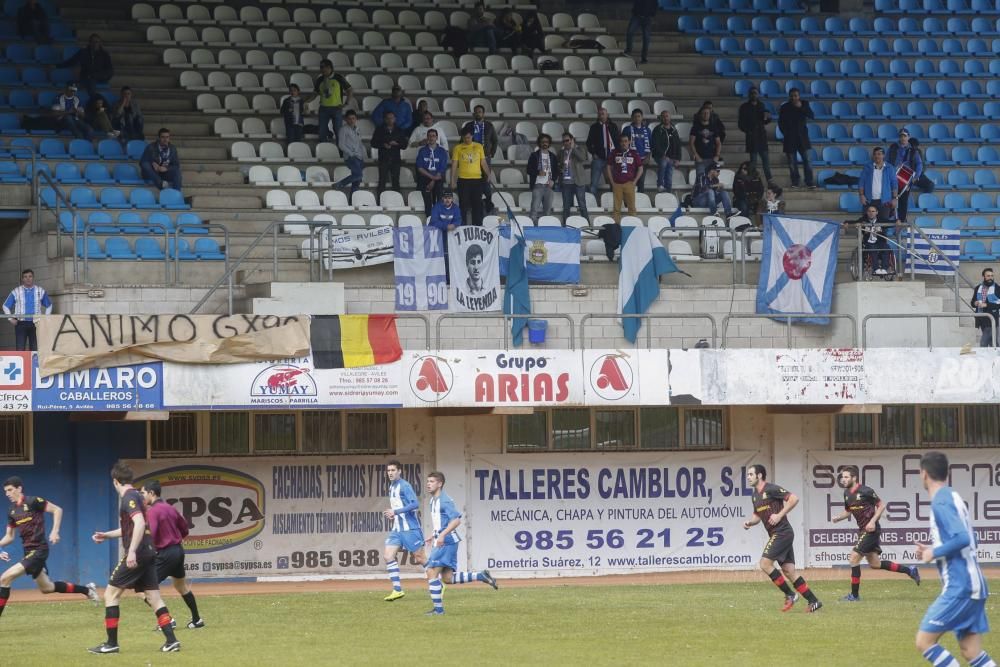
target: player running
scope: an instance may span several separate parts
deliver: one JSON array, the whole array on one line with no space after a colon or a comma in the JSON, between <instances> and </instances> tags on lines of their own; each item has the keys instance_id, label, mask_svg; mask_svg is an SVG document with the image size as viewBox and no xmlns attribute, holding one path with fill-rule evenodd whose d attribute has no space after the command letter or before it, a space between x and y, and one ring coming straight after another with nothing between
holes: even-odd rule
<instances>
[{"instance_id":1,"label":"player running","mask_svg":"<svg viewBox=\"0 0 1000 667\"><path fill-rule=\"evenodd\" d=\"M970 521L967 507L960 494L947 485L949 465L946 455L932 450L921 458L921 481L931 497L930 532L933 544L916 544L918 557L925 564L935 560L943 583L943 589L940 595L929 607L920 625L916 638L916 646L926 660L936 667L959 667L959 662L944 648L937 643L943 633L951 631L956 635L962 655L971 667L996 667L996 663L982 648L982 635L990 630L985 609L988 592L987 584L977 560L975 533Z\"/></svg>"},{"instance_id":2,"label":"player running","mask_svg":"<svg viewBox=\"0 0 1000 667\"><path fill-rule=\"evenodd\" d=\"M434 607L427 615L444 615L442 582L449 584L461 584L480 581L486 583L496 590L499 586L488 570L457 572L457 558L458 544L461 540L456 531L461 522L461 515L457 510L453 500L443 491L445 476L440 472L432 472L427 476L426 487L430 497L430 510L433 528L433 536L425 541L433 547L425 567L429 592Z\"/></svg>"},{"instance_id":3,"label":"player running","mask_svg":"<svg viewBox=\"0 0 1000 667\"><path fill-rule=\"evenodd\" d=\"M3 485L4 492L11 505L7 515L6 534L0 540L1 548L14 542L16 529L20 534L24 555L22 559L0 575L0 615L4 610L10 596L10 587L14 580L26 574L31 576L42 593L80 594L97 603L98 599L95 583L84 585L51 580L47 573L46 561L49 553L49 543L56 544L60 541L59 533L63 512L60 507L40 497L24 495L22 478L14 476L7 479ZM45 513L53 514L53 526L47 541L45 534ZM10 562L10 555L5 551L0 549L0 560Z\"/></svg>"},{"instance_id":4,"label":"player running","mask_svg":"<svg viewBox=\"0 0 1000 667\"><path fill-rule=\"evenodd\" d=\"M192 619L187 625L187 629L196 629L205 627L205 623L199 614L195 597L186 580L185 565L185 554L182 542L189 532L187 522L173 506L162 500L162 489L159 481L153 480L143 484L142 493L149 527L156 553L155 563L158 581L161 583L169 577L173 579L173 585L191 611ZM151 604L147 596L147 604Z\"/></svg>"},{"instance_id":5,"label":"player running","mask_svg":"<svg viewBox=\"0 0 1000 667\"><path fill-rule=\"evenodd\" d=\"M798 497L780 486L766 481L766 468L760 464L754 464L747 469L746 481L754 490L752 497L754 516L743 524L745 529L762 522L769 536L759 564L761 569L786 596L782 611L788 612L801 594L808 600L807 614L817 611L823 606L801 576L796 578L793 547L794 533L786 515L798 504ZM795 591L788 585L788 580L792 580ZM780 569L775 567L775 563L780 564Z\"/></svg>"},{"instance_id":6,"label":"player running","mask_svg":"<svg viewBox=\"0 0 1000 667\"><path fill-rule=\"evenodd\" d=\"M391 460L386 467L386 474L390 483L389 494L390 507L383 512L386 519L393 521L391 532L385 542L384 556L388 573L394 590L383 600L392 602L405 596L402 588L398 561L396 557L400 549L409 552L413 563L421 566L425 561L423 534L417 512L419 504L412 486L402 478L402 464L397 460Z\"/></svg>"},{"instance_id":7,"label":"player running","mask_svg":"<svg viewBox=\"0 0 1000 667\"><path fill-rule=\"evenodd\" d=\"M156 568L156 555L147 521L142 497L132 485L134 473L128 465L119 461L110 469L114 487L120 498L119 511L120 529L94 532L92 540L99 544L110 538L121 538L127 553L117 564L111 573L105 592L105 624L107 635L107 641L88 650L92 653L99 654L119 653L118 628L120 613L119 602L124 589L132 589L139 593L145 592L146 600L155 611L158 625L166 639L160 650L164 652L177 652L181 647L175 636L170 615L160 596Z\"/></svg>"},{"instance_id":8,"label":"player running","mask_svg":"<svg viewBox=\"0 0 1000 667\"><path fill-rule=\"evenodd\" d=\"M880 545L880 526L879 521L886 508L885 504L873 489L859 482L859 467L851 465L842 467L838 475L838 483L844 490L844 512L832 518L834 523L854 517L860 530L858 539L850 555L849 562L851 566L851 592L841 600L851 602L859 601L861 570L860 564L862 557L866 558L871 568L903 573L920 585L920 574L917 567L902 565L892 561L882 560L879 557L882 552Z\"/></svg>"}]
</instances>

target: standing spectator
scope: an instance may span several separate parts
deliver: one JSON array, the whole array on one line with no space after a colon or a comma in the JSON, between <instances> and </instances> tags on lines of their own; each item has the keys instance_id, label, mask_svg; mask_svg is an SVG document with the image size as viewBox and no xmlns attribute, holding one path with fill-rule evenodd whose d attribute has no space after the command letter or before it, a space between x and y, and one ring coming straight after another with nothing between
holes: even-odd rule
<instances>
[{"instance_id":1,"label":"standing spectator","mask_svg":"<svg viewBox=\"0 0 1000 667\"><path fill-rule=\"evenodd\" d=\"M480 2L475 5L473 16L469 20L467 26L468 43L472 48L485 46L491 54L496 53L497 43L497 29L494 23L494 17L486 12L484 3Z\"/></svg>"},{"instance_id":2,"label":"standing spectator","mask_svg":"<svg viewBox=\"0 0 1000 667\"><path fill-rule=\"evenodd\" d=\"M601 178L605 175L605 168L608 160L618 144L620 133L618 127L610 120L608 111L602 107L598 111L597 121L591 125L586 142L586 148L592 157L591 168L591 179L589 191L592 195L597 196ZM609 179L608 184L612 184Z\"/></svg>"},{"instance_id":3,"label":"standing spectator","mask_svg":"<svg viewBox=\"0 0 1000 667\"><path fill-rule=\"evenodd\" d=\"M542 133L537 140L538 149L532 153L528 160L527 167L527 174L532 193L530 209L532 221L537 225L540 217L549 213L552 207L553 188L555 183L554 174L557 163L556 158L550 149L551 141L551 135Z\"/></svg>"},{"instance_id":4,"label":"standing spectator","mask_svg":"<svg viewBox=\"0 0 1000 667\"><path fill-rule=\"evenodd\" d=\"M993 347L992 331L1000 321L1000 291L994 281L994 273L992 268L987 268L982 271L982 282L975 287L971 303L975 313L984 313L990 315L990 319L982 318L976 318L976 327L981 330L980 347Z\"/></svg>"},{"instance_id":5,"label":"standing spectator","mask_svg":"<svg viewBox=\"0 0 1000 667\"><path fill-rule=\"evenodd\" d=\"M308 104L318 97L320 101L319 112L319 142L337 142L343 122L342 108L352 100L352 88L342 76L334 73L332 61L328 59L323 59L320 64L321 74L315 81L314 85L315 93L305 102ZM333 133L330 132L330 122L333 122Z\"/></svg>"},{"instance_id":6,"label":"standing spectator","mask_svg":"<svg viewBox=\"0 0 1000 667\"><path fill-rule=\"evenodd\" d=\"M126 86L121 89L119 99L113 107L111 118L113 128L120 132L119 138L122 143L126 143L131 140L144 140L144 118L140 107L134 96L132 89Z\"/></svg>"},{"instance_id":7,"label":"standing spectator","mask_svg":"<svg viewBox=\"0 0 1000 667\"><path fill-rule=\"evenodd\" d=\"M100 36L96 34L91 34L86 48L80 49L71 57L58 66L62 68L78 67L78 82L82 84L89 95L93 96L97 86L105 84L112 78L114 71L110 55L104 48Z\"/></svg>"},{"instance_id":8,"label":"standing spectator","mask_svg":"<svg viewBox=\"0 0 1000 667\"><path fill-rule=\"evenodd\" d=\"M906 223L910 192L917 184L923 174L924 166L920 152L916 147L912 146L908 130L904 128L899 131L899 141L890 146L887 158L889 163L897 170L904 165L912 169L913 173L909 182L909 187L902 193L898 195L897 218L898 222Z\"/></svg>"},{"instance_id":9,"label":"standing spectator","mask_svg":"<svg viewBox=\"0 0 1000 667\"><path fill-rule=\"evenodd\" d=\"M49 43L51 40L49 26L49 21L46 11L34 0L29 0L18 10L16 20L18 33L21 38L26 40L31 39L40 43Z\"/></svg>"},{"instance_id":10,"label":"standing spectator","mask_svg":"<svg viewBox=\"0 0 1000 667\"><path fill-rule=\"evenodd\" d=\"M348 109L344 115L345 124L341 128L339 147L341 154L345 160L345 164L350 170L350 174L333 185L337 188L343 188L349 185L351 196L362 184L365 155L365 150L360 133L357 127L357 113L352 109Z\"/></svg>"},{"instance_id":11,"label":"standing spectator","mask_svg":"<svg viewBox=\"0 0 1000 667\"><path fill-rule=\"evenodd\" d=\"M463 136L467 130L472 132L473 141L482 146L487 165L491 164L492 158L496 151L498 143L498 136L492 123L485 119L485 108L481 105L475 105L473 112L473 120L465 124L461 132ZM489 171L484 174L481 190L484 201L483 208L488 215L494 208L492 201L492 193L489 181ZM459 191L459 198L464 210L468 210L465 201L461 199L463 194Z\"/></svg>"},{"instance_id":12,"label":"standing spectator","mask_svg":"<svg viewBox=\"0 0 1000 667\"><path fill-rule=\"evenodd\" d=\"M633 0L632 14L626 32L626 42L625 55L631 55L633 47L633 39L635 32L641 29L642 33L641 63L646 64L648 60L648 53L651 36L652 23L658 9L658 0Z\"/></svg>"},{"instance_id":13,"label":"standing spectator","mask_svg":"<svg viewBox=\"0 0 1000 667\"><path fill-rule=\"evenodd\" d=\"M876 147L873 151L873 161L865 165L862 170L859 182L859 196L862 207L874 204L878 209L880 217L886 220L892 219L891 210L897 206L897 194L898 184L894 169L884 159L885 154L883 147Z\"/></svg>"},{"instance_id":14,"label":"standing spectator","mask_svg":"<svg viewBox=\"0 0 1000 667\"><path fill-rule=\"evenodd\" d=\"M808 121L814 118L814 114L808 102L801 99L800 91L796 88L790 88L788 100L782 104L779 110L778 126L783 136L783 150L788 161L791 183L793 190L799 187L800 178L797 161L797 156L801 156L806 186L811 189L815 189L812 168L809 159L808 152L811 148L808 130Z\"/></svg>"},{"instance_id":15,"label":"standing spectator","mask_svg":"<svg viewBox=\"0 0 1000 667\"><path fill-rule=\"evenodd\" d=\"M444 260L446 275L446 282L450 283L450 274L448 252L448 243L446 234L464 223L461 209L454 201L454 193L450 190L443 190L440 201L436 202L430 212L428 224L442 231L442 244L444 251Z\"/></svg>"},{"instance_id":16,"label":"standing spectator","mask_svg":"<svg viewBox=\"0 0 1000 667\"><path fill-rule=\"evenodd\" d=\"M712 165L719 163L721 157L722 141L718 133L718 128L711 123L711 107L703 106L694 120L693 120L689 136L689 150L691 157L695 162L696 172L700 176Z\"/></svg>"},{"instance_id":17,"label":"standing spectator","mask_svg":"<svg viewBox=\"0 0 1000 667\"><path fill-rule=\"evenodd\" d=\"M765 179L769 183L773 178L769 162L767 126L771 121L771 114L760 100L758 88L754 87L749 90L748 101L740 105L738 127L745 135L745 149L748 154L750 165L756 167L758 155L760 158Z\"/></svg>"},{"instance_id":18,"label":"standing spectator","mask_svg":"<svg viewBox=\"0 0 1000 667\"><path fill-rule=\"evenodd\" d=\"M453 191L457 188L460 203L462 207L462 216L463 224L481 226L484 213L483 207L482 186L483 180L490 178L490 167L485 156L482 144L473 141L473 134L468 125L462 130L461 141L452 151L451 187ZM472 218L471 224L469 220L470 214Z\"/></svg>"},{"instance_id":19,"label":"standing spectator","mask_svg":"<svg viewBox=\"0 0 1000 667\"><path fill-rule=\"evenodd\" d=\"M721 167L719 164L712 164L703 172L697 176L692 194L694 206L707 208L710 214L717 215L719 204L723 207L726 219L732 216L732 205L729 195L725 190L719 179L719 175Z\"/></svg>"},{"instance_id":20,"label":"standing spectator","mask_svg":"<svg viewBox=\"0 0 1000 667\"><path fill-rule=\"evenodd\" d=\"M580 215L589 221L589 216L586 201L586 177L584 171L584 166L586 159L586 150L584 146L577 145L572 134L565 132L562 137L562 151L559 157L559 181L563 202L562 221L565 226L575 198Z\"/></svg>"},{"instance_id":21,"label":"standing spectator","mask_svg":"<svg viewBox=\"0 0 1000 667\"><path fill-rule=\"evenodd\" d=\"M395 123L397 127L408 133L413 123L413 111L409 101L404 98L402 88L398 85L393 85L391 92L391 97L383 100L376 106L371 115L371 121L376 127L384 123L384 115L388 112L392 112L395 116Z\"/></svg>"},{"instance_id":22,"label":"standing spectator","mask_svg":"<svg viewBox=\"0 0 1000 667\"><path fill-rule=\"evenodd\" d=\"M545 39L544 31L540 23L537 12L534 11L526 13L522 29L522 47L528 56L532 56L536 50L541 53L545 53L545 47L544 43Z\"/></svg>"},{"instance_id":23,"label":"standing spectator","mask_svg":"<svg viewBox=\"0 0 1000 667\"><path fill-rule=\"evenodd\" d=\"M160 189L173 188L178 191L182 189L180 164L177 150L171 143L171 134L168 128L160 128L157 141L149 143L140 158L140 170L144 180Z\"/></svg>"},{"instance_id":24,"label":"standing spectator","mask_svg":"<svg viewBox=\"0 0 1000 667\"><path fill-rule=\"evenodd\" d=\"M95 132L99 132L103 136L116 138L121 134L114 130L108 112L105 98L98 94L91 101L86 112L86 122Z\"/></svg>"},{"instance_id":25,"label":"standing spectator","mask_svg":"<svg viewBox=\"0 0 1000 667\"><path fill-rule=\"evenodd\" d=\"M371 146L378 150L379 181L377 190L379 197L386 188L387 183L391 182L392 188L398 191L400 187L401 157L401 148L406 145L407 134L403 128L397 126L394 112L386 111L383 116L384 123L376 128L372 137Z\"/></svg>"},{"instance_id":26,"label":"standing spectator","mask_svg":"<svg viewBox=\"0 0 1000 667\"><path fill-rule=\"evenodd\" d=\"M84 109L79 98L76 93L78 89L75 83L68 83L63 94L58 97L52 107L52 111L60 131L68 131L76 138L92 139L93 135L92 129L84 119Z\"/></svg>"},{"instance_id":27,"label":"standing spectator","mask_svg":"<svg viewBox=\"0 0 1000 667\"><path fill-rule=\"evenodd\" d=\"M725 125L718 114L714 110L714 104L711 100L707 100L702 103L702 108L707 108L709 111L709 121L714 131L719 137L720 141L724 144L726 141L727 134Z\"/></svg>"},{"instance_id":28,"label":"standing spectator","mask_svg":"<svg viewBox=\"0 0 1000 667\"><path fill-rule=\"evenodd\" d=\"M289 87L289 93L281 103L280 110L284 124L287 143L303 141L304 133L305 99L300 95L300 87L292 82Z\"/></svg>"},{"instance_id":29,"label":"standing spectator","mask_svg":"<svg viewBox=\"0 0 1000 667\"><path fill-rule=\"evenodd\" d=\"M651 132L648 126L643 120L642 110L636 109L631 114L631 123L623 128L622 127L621 135L629 137L632 147L640 157L644 168L649 162L649 157L651 153ZM644 178L638 182L638 192L644 192Z\"/></svg>"},{"instance_id":30,"label":"standing spectator","mask_svg":"<svg viewBox=\"0 0 1000 667\"><path fill-rule=\"evenodd\" d=\"M418 148L429 144L428 135L431 129L434 129L437 134L437 144L447 152L449 149L447 138L441 130L441 128L435 125L433 116L431 112L425 111L422 116L418 116L421 120L420 124L416 125L411 131L409 139L409 146L412 148Z\"/></svg>"},{"instance_id":31,"label":"standing spectator","mask_svg":"<svg viewBox=\"0 0 1000 667\"><path fill-rule=\"evenodd\" d=\"M764 185L754 165L749 162L743 162L734 177L733 190L733 202L738 214L749 216L753 212L757 210L759 203L764 195Z\"/></svg>"},{"instance_id":32,"label":"standing spectator","mask_svg":"<svg viewBox=\"0 0 1000 667\"><path fill-rule=\"evenodd\" d=\"M13 289L3 304L3 312L9 316L9 321L15 326L16 350L24 350L37 351L37 343L34 316L52 313L53 304L43 287L34 284L34 275L32 269L24 269L21 275L21 284Z\"/></svg>"},{"instance_id":33,"label":"standing spectator","mask_svg":"<svg viewBox=\"0 0 1000 667\"><path fill-rule=\"evenodd\" d=\"M606 179L612 184L614 216L616 224L621 223L621 208L624 201L629 215L636 215L635 198L636 185L643 176L642 161L637 152L630 147L630 142L627 136L623 135L619 137L619 148L612 152L605 168Z\"/></svg>"},{"instance_id":34,"label":"standing spectator","mask_svg":"<svg viewBox=\"0 0 1000 667\"><path fill-rule=\"evenodd\" d=\"M678 165L681 158L681 142L678 132L672 124L669 112L665 110L660 113L660 124L653 130L651 142L652 146L652 157L658 164L657 177L658 192L672 192L673 171Z\"/></svg>"},{"instance_id":35,"label":"standing spectator","mask_svg":"<svg viewBox=\"0 0 1000 667\"><path fill-rule=\"evenodd\" d=\"M758 204L758 213L763 214L785 214L785 203L781 198L783 192L780 186L774 183L769 183L765 191L763 200Z\"/></svg>"},{"instance_id":36,"label":"standing spectator","mask_svg":"<svg viewBox=\"0 0 1000 667\"><path fill-rule=\"evenodd\" d=\"M419 149L416 159L416 166L417 172L416 181L424 202L425 215L430 216L433 207L441 197L449 164L449 158L447 150L438 144L438 130L431 128L426 133L427 143Z\"/></svg>"}]
</instances>

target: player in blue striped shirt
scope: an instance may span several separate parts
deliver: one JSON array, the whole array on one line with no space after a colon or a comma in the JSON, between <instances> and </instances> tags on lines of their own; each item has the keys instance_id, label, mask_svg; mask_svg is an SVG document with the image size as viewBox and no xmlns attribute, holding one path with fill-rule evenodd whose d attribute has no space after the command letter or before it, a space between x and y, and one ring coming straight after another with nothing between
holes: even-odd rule
<instances>
[{"instance_id":1,"label":"player in blue striped shirt","mask_svg":"<svg viewBox=\"0 0 1000 667\"><path fill-rule=\"evenodd\" d=\"M391 531L385 542L384 554L388 573L393 585L393 591L383 599L390 602L401 598L405 595L401 585L399 565L396 557L400 549L409 552L413 563L421 566L425 561L423 533L418 515L419 503L412 486L402 478L402 464L397 460L391 460L386 466L386 474L390 483L389 492L390 507L383 512L386 519L393 522Z\"/></svg>"},{"instance_id":2,"label":"player in blue striped shirt","mask_svg":"<svg viewBox=\"0 0 1000 667\"><path fill-rule=\"evenodd\" d=\"M443 600L443 583L463 584L478 581L489 584L495 591L498 587L496 581L487 570L457 572L458 545L461 540L457 532L462 516L458 511L453 501L443 490L445 479L444 473L434 471L427 476L426 488L431 498L430 507L434 536L426 541L434 547L425 567L429 591L434 608L427 615L444 615Z\"/></svg>"},{"instance_id":3,"label":"player in blue striped shirt","mask_svg":"<svg viewBox=\"0 0 1000 667\"><path fill-rule=\"evenodd\" d=\"M931 529L932 545L917 544L918 559L927 564L935 559L943 584L942 594L928 608L916 636L916 646L926 660L936 667L959 667L959 661L937 642L944 633L952 631L956 634L962 655L971 667L996 667L996 663L982 648L982 635L989 630L985 607L988 591L986 581L977 561L975 533L970 520L967 507L960 495L947 484L949 465L946 455L940 452L928 452L921 458L921 478L924 486L931 496Z\"/></svg>"}]
</instances>

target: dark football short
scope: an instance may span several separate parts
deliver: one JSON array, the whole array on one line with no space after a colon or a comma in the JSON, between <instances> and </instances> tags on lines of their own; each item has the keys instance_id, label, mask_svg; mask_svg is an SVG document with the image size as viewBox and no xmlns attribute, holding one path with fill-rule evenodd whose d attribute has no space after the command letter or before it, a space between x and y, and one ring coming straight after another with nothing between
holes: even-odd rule
<instances>
[{"instance_id":1,"label":"dark football short","mask_svg":"<svg viewBox=\"0 0 1000 667\"><path fill-rule=\"evenodd\" d=\"M881 554L882 550L880 546L880 531L869 532L862 530L854 547L853 550L859 554L866 555L870 553Z\"/></svg>"},{"instance_id":2,"label":"dark football short","mask_svg":"<svg viewBox=\"0 0 1000 667\"><path fill-rule=\"evenodd\" d=\"M156 566L155 550L151 548L141 549L137 557L137 566L128 569L125 556L117 563L109 578L109 585L121 589L131 589L137 592L158 589L159 583Z\"/></svg>"},{"instance_id":3,"label":"dark football short","mask_svg":"<svg viewBox=\"0 0 1000 667\"><path fill-rule=\"evenodd\" d=\"M155 560L158 582L162 582L169 577L176 579L183 579L185 576L185 555L183 547L179 544L175 544L158 550Z\"/></svg>"},{"instance_id":4,"label":"dark football short","mask_svg":"<svg viewBox=\"0 0 1000 667\"><path fill-rule=\"evenodd\" d=\"M48 549L34 549L25 553L24 557L19 562L24 568L26 573L33 578L37 578L43 572L47 573L46 563L48 555Z\"/></svg>"},{"instance_id":5,"label":"dark football short","mask_svg":"<svg viewBox=\"0 0 1000 667\"><path fill-rule=\"evenodd\" d=\"M793 533L790 532L786 533L775 533L771 535L762 553L762 557L775 561L779 564L783 564L787 563L794 564L795 560L793 547L794 537Z\"/></svg>"}]
</instances>

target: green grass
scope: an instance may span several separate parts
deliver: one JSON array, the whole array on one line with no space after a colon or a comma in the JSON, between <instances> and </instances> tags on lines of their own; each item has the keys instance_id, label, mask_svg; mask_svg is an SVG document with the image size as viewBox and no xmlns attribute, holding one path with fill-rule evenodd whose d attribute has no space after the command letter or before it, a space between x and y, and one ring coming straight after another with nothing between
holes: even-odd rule
<instances>
[{"instance_id":1,"label":"green grass","mask_svg":"<svg viewBox=\"0 0 1000 667\"><path fill-rule=\"evenodd\" d=\"M883 667L923 665L912 644L921 615L939 591L936 581L917 588L908 581L863 581L863 603L839 603L847 582L817 582L815 589L826 605L818 614L806 614L801 602L788 614L780 613L781 596L767 583L633 586L566 586L504 589L495 592L481 584L448 587L445 595L446 617L424 617L431 604L419 581L407 581L408 597L393 603L382 602L383 592L333 592L287 595L203 596L198 604L209 626L201 630L177 630L184 649L179 654L159 655L162 636L152 631L154 614L134 598L123 602L120 631L121 655L89 656L84 649L104 640L102 610L86 602L17 603L17 590L0 621L0 664L55 666L106 663L118 665L267 665L271 666L379 664L506 665L624 665L657 664L687 667L727 665L780 667L804 665L823 667L855 662ZM178 598L168 600L181 625L188 621L187 610ZM986 635L985 649L1000 655L1000 636ZM996 598L986 608L995 626L999 623ZM957 654L955 638L949 635L943 644Z\"/></svg>"}]
</instances>

